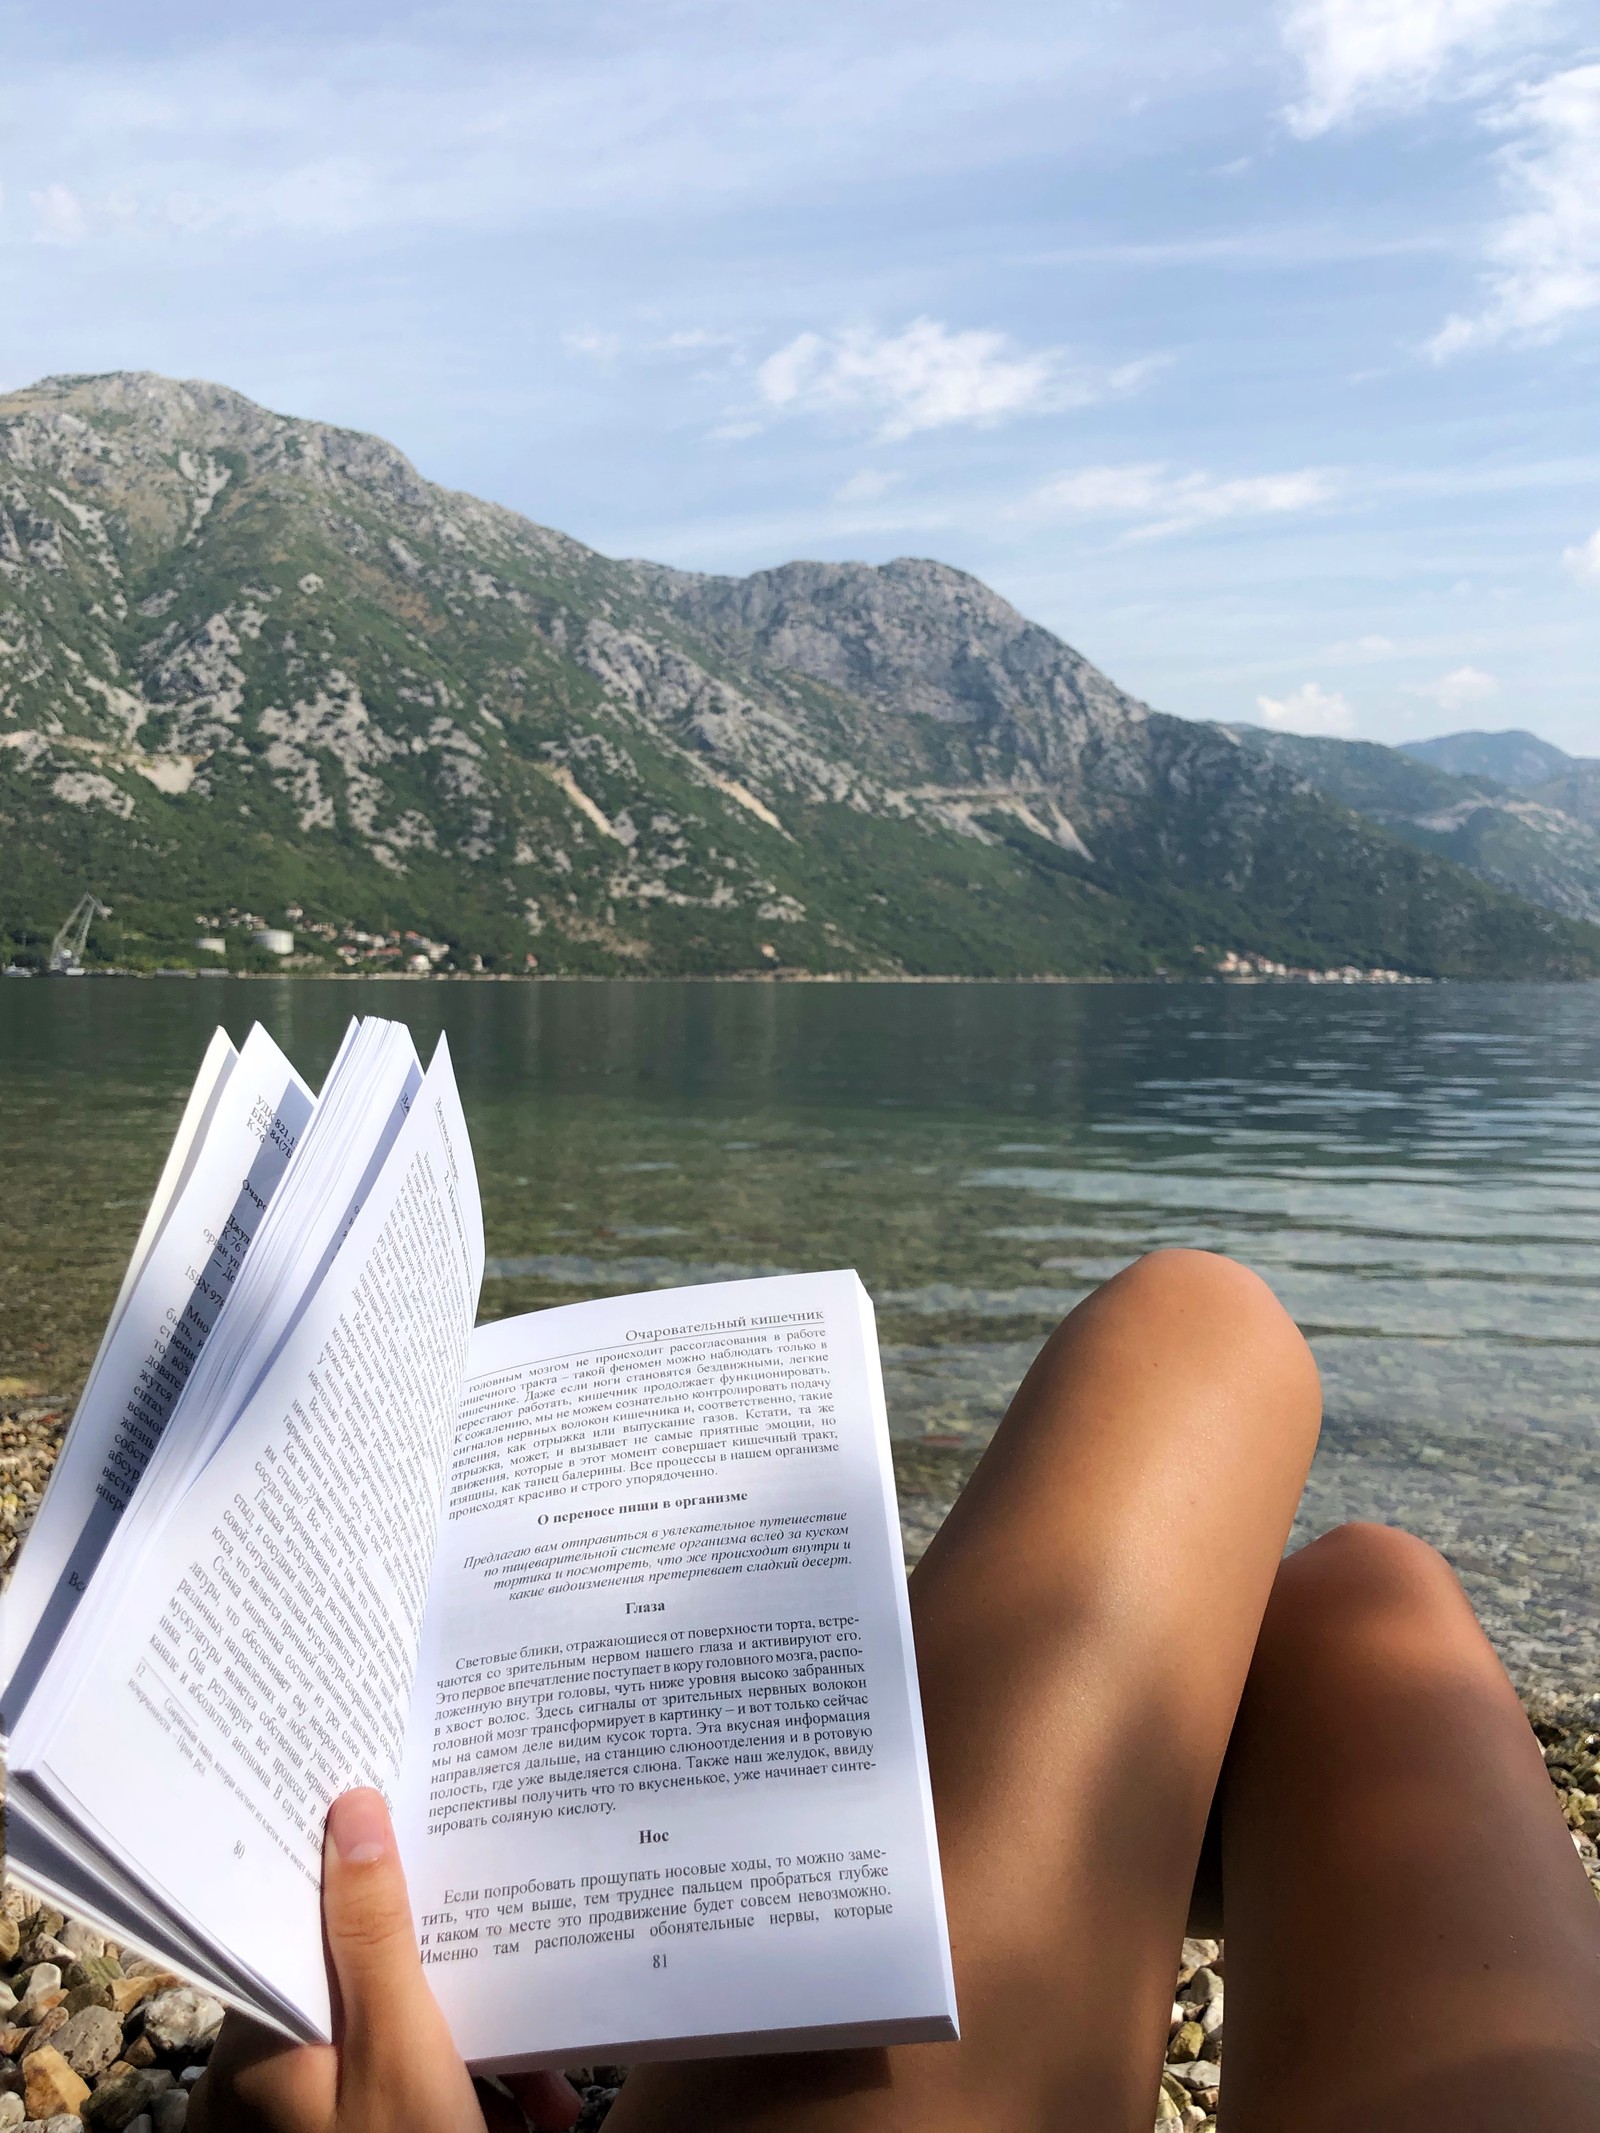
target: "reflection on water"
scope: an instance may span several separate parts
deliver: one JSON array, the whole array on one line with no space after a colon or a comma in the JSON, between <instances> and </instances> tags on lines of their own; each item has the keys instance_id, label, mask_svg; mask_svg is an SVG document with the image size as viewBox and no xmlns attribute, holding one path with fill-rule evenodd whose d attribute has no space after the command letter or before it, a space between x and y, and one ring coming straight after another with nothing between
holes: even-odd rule
<instances>
[{"instance_id":1,"label":"reflection on water","mask_svg":"<svg viewBox=\"0 0 1600 2133\"><path fill-rule=\"evenodd\" d=\"M425 1049L446 1029L474 1131L491 1253L485 1315L601 1292L839 1263L859 1266L879 1305L894 1429L904 1445L912 1533L948 1498L1050 1325L1097 1281L1156 1243L1225 1249L1259 1268L1308 1330L1326 1377L1328 1419L1301 1529L1358 1514L1400 1520L1448 1548L1516 1670L1528 1679L1600 1682L1600 1436L1594 1387L1600 1271L1600 991L1588 988L1262 989L1020 986L445 985L101 981L0 986L0 1099L10 1154L0 1292L0 1373L76 1388L207 1031L220 1016L238 1037L258 1015L307 1073L320 1074L351 1011L402 1015Z\"/></svg>"}]
</instances>

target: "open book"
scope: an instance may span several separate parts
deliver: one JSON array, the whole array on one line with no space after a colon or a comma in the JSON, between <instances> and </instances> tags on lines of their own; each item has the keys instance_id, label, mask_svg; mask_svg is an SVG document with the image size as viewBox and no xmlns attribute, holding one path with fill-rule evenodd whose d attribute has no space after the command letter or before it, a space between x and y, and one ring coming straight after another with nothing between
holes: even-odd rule
<instances>
[{"instance_id":1,"label":"open book","mask_svg":"<svg viewBox=\"0 0 1600 2133\"><path fill-rule=\"evenodd\" d=\"M56 1903L189 1972L223 1999L297 2038L326 2037L331 2018L319 1923L320 1852L327 1805L352 1784L378 1785L393 1805L428 1971L463 2055L481 2070L954 2037L955 2008L872 1307L853 1272L785 1276L575 1304L473 1329L485 1254L472 1154L445 1043L424 1074L404 1026L371 1019L353 1024L317 1097L259 1026L237 1052L220 1031L208 1051L100 1350L5 1603L3 1672L15 1869Z\"/></svg>"}]
</instances>

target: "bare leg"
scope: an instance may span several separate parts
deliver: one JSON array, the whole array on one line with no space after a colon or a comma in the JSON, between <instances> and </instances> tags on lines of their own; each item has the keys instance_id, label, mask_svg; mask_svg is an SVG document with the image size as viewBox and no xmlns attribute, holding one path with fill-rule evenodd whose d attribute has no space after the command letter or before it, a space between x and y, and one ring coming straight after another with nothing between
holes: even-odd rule
<instances>
[{"instance_id":1,"label":"bare leg","mask_svg":"<svg viewBox=\"0 0 1600 2133\"><path fill-rule=\"evenodd\" d=\"M1046 1345L968 1488L912 1579L913 1610L963 2032L961 2044L639 2069L610 2120L617 2133L707 2133L734 2127L873 2133L989 2127L1149 2133L1179 1946L1203 1828L1254 1643L1315 1442L1321 1400L1314 1365L1292 1322L1256 1277L1214 1255L1173 1251L1137 1262L1077 1309Z\"/></svg>"},{"instance_id":2,"label":"bare leg","mask_svg":"<svg viewBox=\"0 0 1600 2133\"><path fill-rule=\"evenodd\" d=\"M1518 1700L1447 1564L1422 1542L1386 1527L1348 1526L1312 1544L1285 1563L1274 1588L1229 1754L1221 1796L1229 1971L1222 2123L1232 2133L1313 2133L1358 2125L1364 2133L1405 2133L1446 2123L1458 2133L1559 2133L1600 2125L1600 1909L1580 1868Z\"/></svg>"}]
</instances>

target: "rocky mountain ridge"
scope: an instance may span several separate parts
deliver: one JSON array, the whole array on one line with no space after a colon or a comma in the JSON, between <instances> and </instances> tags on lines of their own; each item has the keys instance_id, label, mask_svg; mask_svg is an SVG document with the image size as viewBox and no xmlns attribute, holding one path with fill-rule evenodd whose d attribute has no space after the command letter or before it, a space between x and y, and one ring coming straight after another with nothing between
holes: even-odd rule
<instances>
[{"instance_id":1,"label":"rocky mountain ridge","mask_svg":"<svg viewBox=\"0 0 1600 2133\"><path fill-rule=\"evenodd\" d=\"M493 968L592 971L764 970L1018 974L1202 972L1229 948L1311 963L1385 964L1420 973L1587 975L1600 969L1600 931L1531 907L1331 803L1297 767L1265 757L1230 730L1153 712L970 576L935 562L796 563L736 580L611 559L495 505L431 485L382 440L274 414L219 386L119 373L51 380L0 399L0 919L16 948L47 934L82 888L115 906L98 938L126 960L191 960L197 921L302 912L310 950L339 923L426 931Z\"/></svg>"},{"instance_id":2,"label":"rocky mountain ridge","mask_svg":"<svg viewBox=\"0 0 1600 2133\"><path fill-rule=\"evenodd\" d=\"M1529 732L1515 729L1501 732L1466 732L1403 745L1403 751L1481 785L1505 788L1538 807L1556 812L1600 832L1600 758L1574 756Z\"/></svg>"},{"instance_id":3,"label":"rocky mountain ridge","mask_svg":"<svg viewBox=\"0 0 1600 2133\"><path fill-rule=\"evenodd\" d=\"M1488 780L1498 786L1533 792L1565 774L1579 769L1600 767L1590 759L1576 758L1524 728L1493 731L1469 730L1399 744L1398 752L1429 764L1453 776Z\"/></svg>"},{"instance_id":4,"label":"rocky mountain ridge","mask_svg":"<svg viewBox=\"0 0 1600 2133\"><path fill-rule=\"evenodd\" d=\"M1429 743L1394 749L1375 744L1270 733L1243 726L1234 729L1242 743L1333 801L1366 817L1418 848L1453 860L1491 884L1583 922L1600 923L1600 765L1569 757L1530 736L1461 736L1468 741L1507 740L1513 747L1502 751L1466 750L1455 760L1491 760L1530 772L1547 770L1553 758L1567 766L1555 775L1512 785L1475 772L1452 772L1442 766L1448 751L1422 753Z\"/></svg>"}]
</instances>

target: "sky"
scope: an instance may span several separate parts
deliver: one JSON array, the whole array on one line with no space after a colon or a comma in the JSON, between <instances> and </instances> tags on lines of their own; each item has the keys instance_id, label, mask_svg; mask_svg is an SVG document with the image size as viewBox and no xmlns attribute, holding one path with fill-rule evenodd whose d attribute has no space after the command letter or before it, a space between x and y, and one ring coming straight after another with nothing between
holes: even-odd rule
<instances>
[{"instance_id":1,"label":"sky","mask_svg":"<svg viewBox=\"0 0 1600 2133\"><path fill-rule=\"evenodd\" d=\"M0 390L53 373L140 369L220 380L279 410L380 432L432 479L495 499L606 551L734 574L805 558L935 557L975 573L1160 710L1387 742L1465 728L1526 726L1574 752L1600 754L1600 28L1590 0L966 0L523 0L517 5L281 0L256 11L181 0L0 0Z\"/></svg>"}]
</instances>

